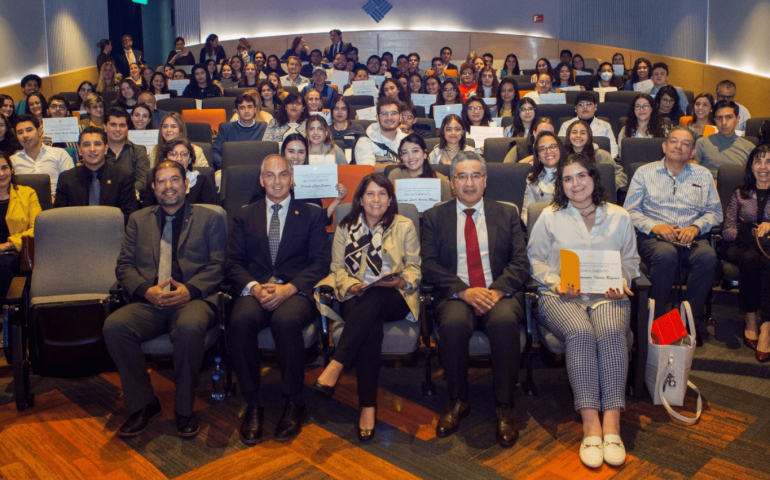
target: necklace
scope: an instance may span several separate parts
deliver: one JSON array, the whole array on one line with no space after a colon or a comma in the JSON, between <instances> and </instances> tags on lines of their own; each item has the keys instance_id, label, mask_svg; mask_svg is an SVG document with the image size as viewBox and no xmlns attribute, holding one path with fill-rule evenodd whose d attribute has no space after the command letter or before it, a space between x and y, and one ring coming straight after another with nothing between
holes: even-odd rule
<instances>
[{"instance_id":1,"label":"necklace","mask_svg":"<svg viewBox=\"0 0 770 480\"><path fill-rule=\"evenodd\" d=\"M572 204L573 207L579 210L585 210L594 205L592 203L584 207L579 207L574 204Z\"/></svg>"},{"instance_id":2,"label":"necklace","mask_svg":"<svg viewBox=\"0 0 770 480\"><path fill-rule=\"evenodd\" d=\"M594 210L586 214L580 213L580 214L583 218L587 218L593 214L595 213L596 209L595 207Z\"/></svg>"},{"instance_id":3,"label":"necklace","mask_svg":"<svg viewBox=\"0 0 770 480\"><path fill-rule=\"evenodd\" d=\"M449 148L451 147L446 146L445 149L446 150L449 152L458 152L460 151L460 147L459 146L455 149Z\"/></svg>"}]
</instances>

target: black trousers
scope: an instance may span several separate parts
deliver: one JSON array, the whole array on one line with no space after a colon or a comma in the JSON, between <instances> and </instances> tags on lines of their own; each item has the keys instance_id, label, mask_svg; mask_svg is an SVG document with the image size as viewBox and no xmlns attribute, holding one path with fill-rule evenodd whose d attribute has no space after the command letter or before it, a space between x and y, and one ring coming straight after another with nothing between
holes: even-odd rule
<instances>
[{"instance_id":1,"label":"black trousers","mask_svg":"<svg viewBox=\"0 0 770 480\"><path fill-rule=\"evenodd\" d=\"M360 297L355 296L342 303L342 314L345 324L333 358L347 368L356 363L357 385L360 407L375 407L376 403L383 336L383 322L403 320L410 312L409 308L400 292L396 288L375 287L369 289Z\"/></svg>"},{"instance_id":2,"label":"black trousers","mask_svg":"<svg viewBox=\"0 0 770 480\"><path fill-rule=\"evenodd\" d=\"M233 310L228 333L228 342L234 369L239 381L244 398L249 405L257 405L261 403L259 395L260 377L260 358L258 346L258 335L261 330L269 327L274 338L279 365L282 375L282 392L289 402L301 403L304 380L305 347L302 330L313 322L317 315L314 303L305 296L296 294L287 299L272 312L265 310L253 296L242 296L237 298Z\"/></svg>"},{"instance_id":3,"label":"black trousers","mask_svg":"<svg viewBox=\"0 0 770 480\"><path fill-rule=\"evenodd\" d=\"M21 253L13 251L5 254L0 254L0 300L4 301L13 278L19 273L20 267L20 261Z\"/></svg>"},{"instance_id":4,"label":"black trousers","mask_svg":"<svg viewBox=\"0 0 770 480\"><path fill-rule=\"evenodd\" d=\"M739 279L739 304L742 311L751 313L761 309L764 321L770 321L770 261L755 250L738 246L731 246L727 251L727 259L738 266L740 274Z\"/></svg>"},{"instance_id":5,"label":"black trousers","mask_svg":"<svg viewBox=\"0 0 770 480\"><path fill-rule=\"evenodd\" d=\"M437 306L437 315L439 326L439 351L441 363L444 369L450 399L468 400L469 341L474 331L479 330L485 332L490 341L493 375L493 393L497 404L513 404L515 389L519 374L520 346L519 324L525 318L522 306L519 300L513 297L503 297L490 311L478 317L471 306L461 300L445 300Z\"/></svg>"}]
</instances>

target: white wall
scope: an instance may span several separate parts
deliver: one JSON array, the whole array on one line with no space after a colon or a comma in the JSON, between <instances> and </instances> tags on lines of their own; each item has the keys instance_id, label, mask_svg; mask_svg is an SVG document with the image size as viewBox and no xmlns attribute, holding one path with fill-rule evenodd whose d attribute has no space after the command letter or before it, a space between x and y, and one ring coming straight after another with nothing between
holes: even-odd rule
<instances>
[{"instance_id":1,"label":"white wall","mask_svg":"<svg viewBox=\"0 0 770 480\"><path fill-rule=\"evenodd\" d=\"M0 68L0 86L18 83L25 74L34 73L42 77L48 75L44 5L44 0L26 0L21 7L19 0L0 0L0 43L3 53L2 68Z\"/></svg>"},{"instance_id":2,"label":"white wall","mask_svg":"<svg viewBox=\"0 0 770 480\"><path fill-rule=\"evenodd\" d=\"M707 56L709 64L731 68L770 77L770 27L770 1L764 0L746 0L738 2L723 0L709 0L709 19Z\"/></svg>"}]
</instances>

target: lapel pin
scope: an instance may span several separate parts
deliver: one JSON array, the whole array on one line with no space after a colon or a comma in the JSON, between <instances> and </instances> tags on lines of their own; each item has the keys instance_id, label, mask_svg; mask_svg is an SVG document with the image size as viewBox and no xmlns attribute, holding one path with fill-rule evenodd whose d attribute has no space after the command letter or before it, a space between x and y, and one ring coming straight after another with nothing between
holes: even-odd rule
<instances>
[{"instance_id":1,"label":"lapel pin","mask_svg":"<svg viewBox=\"0 0 770 480\"><path fill-rule=\"evenodd\" d=\"M108 184L108 185L112 183L112 182L109 178L106 183Z\"/></svg>"},{"instance_id":2,"label":"lapel pin","mask_svg":"<svg viewBox=\"0 0 770 480\"><path fill-rule=\"evenodd\" d=\"M298 215L299 213L299 212L295 210L295 215Z\"/></svg>"}]
</instances>

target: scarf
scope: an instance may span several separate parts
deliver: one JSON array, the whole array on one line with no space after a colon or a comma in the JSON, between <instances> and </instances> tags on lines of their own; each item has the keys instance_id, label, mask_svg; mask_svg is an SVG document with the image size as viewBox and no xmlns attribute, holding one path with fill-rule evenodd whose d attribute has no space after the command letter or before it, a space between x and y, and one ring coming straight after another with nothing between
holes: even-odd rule
<instances>
[{"instance_id":1,"label":"scarf","mask_svg":"<svg viewBox=\"0 0 770 480\"><path fill-rule=\"evenodd\" d=\"M382 246L382 239L383 229L381 225L377 226L373 233L367 229L364 223L362 213L359 218L356 224L352 226L349 233L350 237L345 247L345 263L349 270L356 276L361 269L365 269L367 265L375 277L381 276L382 258L380 254ZM366 250L366 258L364 259L364 250Z\"/></svg>"}]
</instances>

